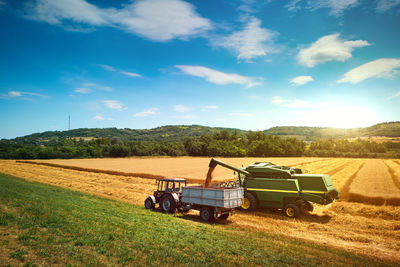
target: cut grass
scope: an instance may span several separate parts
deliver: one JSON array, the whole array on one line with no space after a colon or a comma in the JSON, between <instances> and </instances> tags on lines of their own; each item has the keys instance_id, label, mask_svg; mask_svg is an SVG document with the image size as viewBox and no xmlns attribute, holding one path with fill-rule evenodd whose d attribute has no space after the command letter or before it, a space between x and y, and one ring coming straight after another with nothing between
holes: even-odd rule
<instances>
[{"instance_id":1,"label":"cut grass","mask_svg":"<svg viewBox=\"0 0 400 267\"><path fill-rule=\"evenodd\" d=\"M8 233L9 242L0 243L0 262L7 264L15 260L42 265L57 264L94 266L101 265L205 265L211 266L241 265L305 265L309 266L320 265L381 265L390 264L341 250L271 234L235 227L228 224L205 224L190 216L172 215L149 211L141 207L42 184L29 182L12 176L0 174L0 213L1 229L3 233ZM5 251L13 251L6 255Z\"/></svg>"}]
</instances>

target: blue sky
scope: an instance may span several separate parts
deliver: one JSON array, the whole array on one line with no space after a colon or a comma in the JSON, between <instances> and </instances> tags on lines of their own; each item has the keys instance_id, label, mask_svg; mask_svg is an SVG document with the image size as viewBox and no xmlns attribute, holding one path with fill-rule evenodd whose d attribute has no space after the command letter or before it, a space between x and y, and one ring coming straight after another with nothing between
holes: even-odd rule
<instances>
[{"instance_id":1,"label":"blue sky","mask_svg":"<svg viewBox=\"0 0 400 267\"><path fill-rule=\"evenodd\" d=\"M360 127L386 121L400 120L400 0L315 0L211 1L151 0L128 1L56 0L18 1L0 0L0 121L1 125L0 138L9 138L50 130L66 130L71 116L71 128L95 127L150 128L165 125L196 124L257 130L283 125L337 127Z\"/></svg>"}]
</instances>

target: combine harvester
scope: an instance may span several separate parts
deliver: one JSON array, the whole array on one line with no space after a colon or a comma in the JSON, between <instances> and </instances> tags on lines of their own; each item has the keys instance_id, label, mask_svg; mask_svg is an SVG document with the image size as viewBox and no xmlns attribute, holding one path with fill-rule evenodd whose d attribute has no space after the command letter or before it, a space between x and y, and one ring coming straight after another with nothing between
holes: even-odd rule
<instances>
[{"instance_id":1,"label":"combine harvester","mask_svg":"<svg viewBox=\"0 0 400 267\"><path fill-rule=\"evenodd\" d=\"M301 169L284 166L278 166L268 162L257 162L250 165L245 168L237 168L222 162L215 159L211 159L206 181L206 186L211 183L212 173L217 165L219 165L238 172L238 186L245 188L243 203L241 206L242 210L254 210L258 207L266 207L282 209L286 216L294 218L299 216L301 208L313 212L313 202L324 205L332 203L334 200L339 198L339 193L334 186L329 176L321 174L303 174Z\"/></svg>"}]
</instances>

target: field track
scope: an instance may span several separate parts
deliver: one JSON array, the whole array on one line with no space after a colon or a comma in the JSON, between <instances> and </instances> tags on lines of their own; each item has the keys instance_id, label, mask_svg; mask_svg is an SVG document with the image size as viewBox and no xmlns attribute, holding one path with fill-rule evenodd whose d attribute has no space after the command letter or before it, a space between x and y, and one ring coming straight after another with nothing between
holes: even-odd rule
<instances>
[{"instance_id":1,"label":"field track","mask_svg":"<svg viewBox=\"0 0 400 267\"><path fill-rule=\"evenodd\" d=\"M342 201L338 201L328 206L316 206L315 211L309 214L302 214L301 218L294 220L283 217L280 211L259 211L251 213L238 212L228 223L238 227L250 228L259 231L276 233L286 236L345 249L363 255L400 263L400 206L378 206ZM45 183L101 196L139 205L143 205L144 198L155 189L154 180L122 175L113 175L100 172L89 172L41 165L37 165L0 160L0 172L9 174L24 178L31 181ZM311 163L309 159L295 159L299 165L304 166L311 171L320 170L331 175L335 185L339 183L343 186L337 186L341 192L347 188L352 189L354 180L361 179L360 170L364 168L367 161L360 159L318 159ZM400 166L390 160L386 162L392 167L397 166L394 170L397 176ZM383 174L386 179L393 183L391 175ZM389 169L382 162L381 167L389 173ZM255 160L250 158L250 162Z\"/></svg>"}]
</instances>

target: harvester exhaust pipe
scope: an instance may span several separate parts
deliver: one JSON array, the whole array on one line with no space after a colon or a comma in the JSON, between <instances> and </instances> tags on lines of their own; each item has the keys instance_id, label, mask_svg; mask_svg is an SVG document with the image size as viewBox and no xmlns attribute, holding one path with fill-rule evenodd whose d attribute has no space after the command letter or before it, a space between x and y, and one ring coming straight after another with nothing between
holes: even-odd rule
<instances>
[{"instance_id":1,"label":"harvester exhaust pipe","mask_svg":"<svg viewBox=\"0 0 400 267\"><path fill-rule=\"evenodd\" d=\"M209 168L207 174L204 186L204 188L209 188L211 183L212 178L212 174L214 170L218 163L212 158L209 164Z\"/></svg>"}]
</instances>

